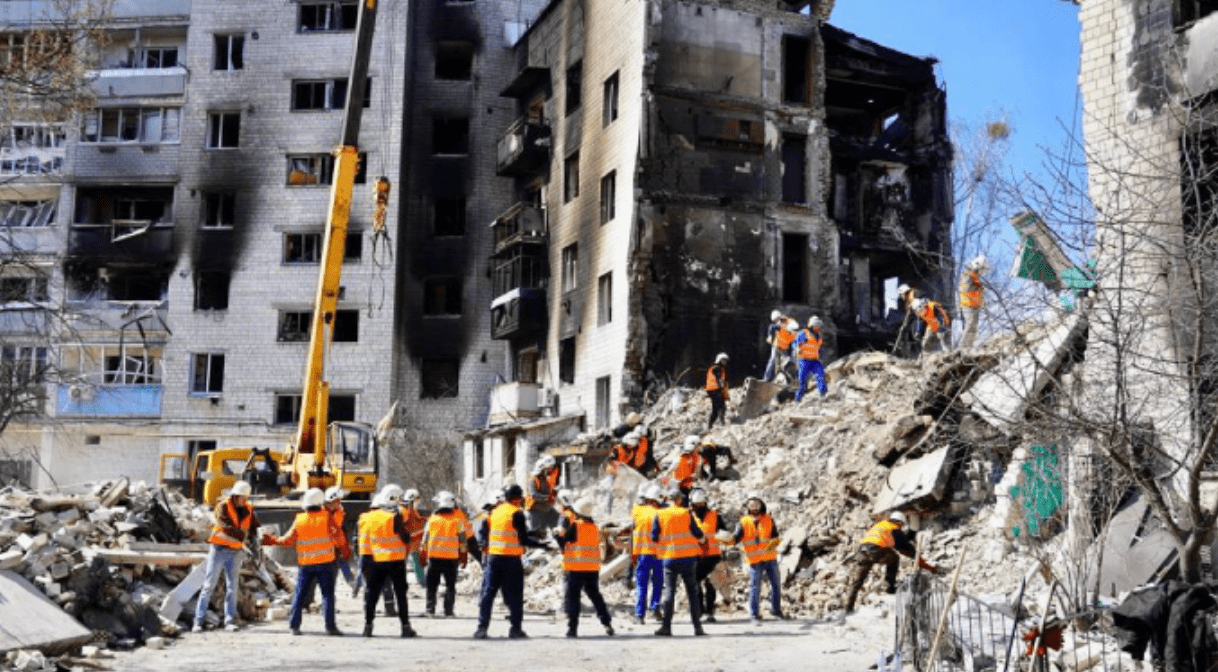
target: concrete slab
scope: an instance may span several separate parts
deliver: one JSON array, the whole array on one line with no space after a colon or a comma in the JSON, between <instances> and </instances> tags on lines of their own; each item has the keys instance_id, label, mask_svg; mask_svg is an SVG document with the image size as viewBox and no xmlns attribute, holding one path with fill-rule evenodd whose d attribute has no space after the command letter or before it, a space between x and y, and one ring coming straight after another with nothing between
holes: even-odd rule
<instances>
[{"instance_id":1,"label":"concrete slab","mask_svg":"<svg viewBox=\"0 0 1218 672\"><path fill-rule=\"evenodd\" d=\"M883 488L874 501L872 513L878 515L893 509L909 507L927 499L940 500L944 496L951 472L949 459L950 447L943 447L918 459L907 461L895 467L890 473Z\"/></svg>"},{"instance_id":2,"label":"concrete slab","mask_svg":"<svg viewBox=\"0 0 1218 672\"><path fill-rule=\"evenodd\" d=\"M37 649L49 655L58 655L92 640L92 632L86 628L47 598L24 578L12 571L0 571L0 654L17 649Z\"/></svg>"},{"instance_id":3,"label":"concrete slab","mask_svg":"<svg viewBox=\"0 0 1218 672\"><path fill-rule=\"evenodd\" d=\"M766 409L777 395L788 388L784 386L750 377L744 381L742 398L736 409L737 416L742 420L747 420L757 417Z\"/></svg>"},{"instance_id":4,"label":"concrete slab","mask_svg":"<svg viewBox=\"0 0 1218 672\"><path fill-rule=\"evenodd\" d=\"M1175 561L1176 549L1170 535L1159 525L1144 498L1139 497L1135 502L1119 512L1110 520L1100 563L1099 587L1101 592L1107 594L1114 589L1116 594L1133 589L1152 581L1164 566ZM1090 576L1085 585L1093 585L1094 576ZM1092 547L1093 554L1099 549Z\"/></svg>"}]
</instances>

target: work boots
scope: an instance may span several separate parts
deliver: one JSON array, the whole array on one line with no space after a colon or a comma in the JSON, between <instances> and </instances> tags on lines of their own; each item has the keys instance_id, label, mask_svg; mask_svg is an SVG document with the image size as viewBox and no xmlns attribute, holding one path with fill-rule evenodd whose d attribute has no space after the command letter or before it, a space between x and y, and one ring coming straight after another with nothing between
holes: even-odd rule
<instances>
[{"instance_id":1,"label":"work boots","mask_svg":"<svg viewBox=\"0 0 1218 672\"><path fill-rule=\"evenodd\" d=\"M512 628L509 630L508 637L510 639L527 639L528 635L520 628Z\"/></svg>"},{"instance_id":2,"label":"work boots","mask_svg":"<svg viewBox=\"0 0 1218 672\"><path fill-rule=\"evenodd\" d=\"M412 638L417 636L417 634L412 628L408 622L401 624L401 631L400 638Z\"/></svg>"},{"instance_id":3,"label":"work boots","mask_svg":"<svg viewBox=\"0 0 1218 672\"><path fill-rule=\"evenodd\" d=\"M657 636L672 636L672 632L670 626L662 626L653 633Z\"/></svg>"},{"instance_id":4,"label":"work boots","mask_svg":"<svg viewBox=\"0 0 1218 672\"><path fill-rule=\"evenodd\" d=\"M366 622L364 626L362 636L367 638L373 636L373 624L370 622Z\"/></svg>"},{"instance_id":5,"label":"work boots","mask_svg":"<svg viewBox=\"0 0 1218 672\"><path fill-rule=\"evenodd\" d=\"M694 632L695 636L705 636L706 634L700 623L699 625L697 622L694 626Z\"/></svg>"}]
</instances>

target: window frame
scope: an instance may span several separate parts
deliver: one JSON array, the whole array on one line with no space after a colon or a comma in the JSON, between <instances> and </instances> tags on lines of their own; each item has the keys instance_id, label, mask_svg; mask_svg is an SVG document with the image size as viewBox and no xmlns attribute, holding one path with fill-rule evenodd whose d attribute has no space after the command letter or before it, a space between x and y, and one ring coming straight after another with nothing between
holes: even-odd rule
<instances>
[{"instance_id":1,"label":"window frame","mask_svg":"<svg viewBox=\"0 0 1218 672\"><path fill-rule=\"evenodd\" d=\"M220 397L223 393L223 383L225 363L225 352L197 352L192 354L189 390L190 396L199 397Z\"/></svg>"},{"instance_id":2,"label":"window frame","mask_svg":"<svg viewBox=\"0 0 1218 672\"><path fill-rule=\"evenodd\" d=\"M572 243L562 248L560 259L560 284L561 292L564 294L577 290L579 286L579 254L578 243Z\"/></svg>"},{"instance_id":3,"label":"window frame","mask_svg":"<svg viewBox=\"0 0 1218 672\"><path fill-rule=\"evenodd\" d=\"M600 219L600 224L603 225L613 220L616 215L616 170L612 170L600 179L600 201L599 205Z\"/></svg>"},{"instance_id":4,"label":"window frame","mask_svg":"<svg viewBox=\"0 0 1218 672\"><path fill-rule=\"evenodd\" d=\"M597 283L597 322L598 326L605 326L612 323L613 277L612 271L599 275Z\"/></svg>"},{"instance_id":5,"label":"window frame","mask_svg":"<svg viewBox=\"0 0 1218 672\"><path fill-rule=\"evenodd\" d=\"M602 115L602 128L607 127L617 120L619 113L619 102L620 82L619 71L615 71L612 75L605 80L603 84Z\"/></svg>"},{"instance_id":6,"label":"window frame","mask_svg":"<svg viewBox=\"0 0 1218 672\"><path fill-rule=\"evenodd\" d=\"M244 69L244 51L245 33L214 33L213 38L213 71L234 72ZM223 56L224 67L219 67ZM220 42L223 41L223 50Z\"/></svg>"},{"instance_id":7,"label":"window frame","mask_svg":"<svg viewBox=\"0 0 1218 672\"><path fill-rule=\"evenodd\" d=\"M240 132L241 112L232 110L222 110L208 112L208 123L206 143L206 148L212 150L236 149L240 147Z\"/></svg>"},{"instance_id":8,"label":"window frame","mask_svg":"<svg viewBox=\"0 0 1218 672\"><path fill-rule=\"evenodd\" d=\"M229 230L235 228L236 218L236 191L205 191L201 193L200 222L200 228L206 230Z\"/></svg>"},{"instance_id":9,"label":"window frame","mask_svg":"<svg viewBox=\"0 0 1218 672\"><path fill-rule=\"evenodd\" d=\"M563 199L564 204L569 203L579 197L580 187L580 171L579 167L580 153L577 149L564 159L563 170Z\"/></svg>"},{"instance_id":10,"label":"window frame","mask_svg":"<svg viewBox=\"0 0 1218 672\"><path fill-rule=\"evenodd\" d=\"M104 107L94 108L82 114L79 138L78 143L86 145L102 145L123 144L142 145L181 144L181 106L126 106L124 107ZM146 139L149 131L144 122L154 110L159 118L159 140ZM127 117L135 117L133 137L124 137L125 131L133 127ZM106 135L106 129L112 124L118 135ZM90 125L94 129L91 134L89 130Z\"/></svg>"}]
</instances>

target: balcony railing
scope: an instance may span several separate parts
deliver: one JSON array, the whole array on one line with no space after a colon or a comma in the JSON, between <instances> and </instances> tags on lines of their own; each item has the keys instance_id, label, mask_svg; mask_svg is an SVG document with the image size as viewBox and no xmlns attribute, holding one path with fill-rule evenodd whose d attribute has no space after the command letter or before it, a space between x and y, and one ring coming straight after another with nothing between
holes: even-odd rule
<instances>
[{"instance_id":1,"label":"balcony railing","mask_svg":"<svg viewBox=\"0 0 1218 672\"><path fill-rule=\"evenodd\" d=\"M90 386L59 384L56 388L56 416L61 417L159 417L161 413L163 386L158 384L136 385L104 385Z\"/></svg>"},{"instance_id":2,"label":"balcony railing","mask_svg":"<svg viewBox=\"0 0 1218 672\"><path fill-rule=\"evenodd\" d=\"M69 254L78 258L88 257L105 258L127 258L154 261L172 253L173 235L173 226L144 221L126 220L117 220L104 224L74 224L69 233Z\"/></svg>"},{"instance_id":3,"label":"balcony railing","mask_svg":"<svg viewBox=\"0 0 1218 672\"><path fill-rule=\"evenodd\" d=\"M498 143L497 154L497 174L507 176L527 176L543 174L548 169L550 154L551 130L548 125L522 117L512 125Z\"/></svg>"},{"instance_id":4,"label":"balcony railing","mask_svg":"<svg viewBox=\"0 0 1218 672\"><path fill-rule=\"evenodd\" d=\"M113 68L100 70L93 73L96 77L93 83L94 90L99 97L106 98L118 97L122 98L164 96L181 96L185 94L186 67L176 66L165 68Z\"/></svg>"},{"instance_id":5,"label":"balcony railing","mask_svg":"<svg viewBox=\"0 0 1218 672\"><path fill-rule=\"evenodd\" d=\"M543 330L545 322L545 289L517 287L499 296L492 302L491 331L492 338L502 340L535 335Z\"/></svg>"},{"instance_id":6,"label":"balcony railing","mask_svg":"<svg viewBox=\"0 0 1218 672\"><path fill-rule=\"evenodd\" d=\"M499 216L492 225L495 253L498 254L510 246L524 242L544 243L546 234L545 211L536 206L521 202L515 204Z\"/></svg>"}]
</instances>

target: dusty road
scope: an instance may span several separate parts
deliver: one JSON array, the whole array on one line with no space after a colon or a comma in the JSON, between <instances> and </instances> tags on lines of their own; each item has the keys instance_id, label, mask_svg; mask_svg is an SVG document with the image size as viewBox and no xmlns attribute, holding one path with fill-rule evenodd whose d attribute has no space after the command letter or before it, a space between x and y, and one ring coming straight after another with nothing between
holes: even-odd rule
<instances>
[{"instance_id":1,"label":"dusty road","mask_svg":"<svg viewBox=\"0 0 1218 672\"><path fill-rule=\"evenodd\" d=\"M360 603L340 586L337 620L346 637L325 637L320 614L305 614L302 637L290 636L285 620L248 625L238 632L187 633L161 650L144 648L98 662L124 672L246 672L296 672L318 670L373 672L415 669L433 671L552 670L668 672L761 671L774 670L863 671L875 663L879 648L892 648L892 617L876 606L863 607L843 624L797 620L763 622L761 626L751 625L746 613L736 610L723 614L718 623L706 625L708 637L694 638L687 617L678 613L672 638L654 637L655 624L633 625L624 605L612 605L616 637L606 636L586 605L578 639L565 639L565 618L526 612L524 627L529 640L506 640L508 627L501 605L495 611L488 640L474 641L471 636L476 626L476 605L470 596L459 595L454 619L430 619L411 615L418 639L398 639L397 619L378 615L374 639L361 638L363 620ZM423 601L418 587L410 586L411 614L422 611Z\"/></svg>"}]
</instances>

